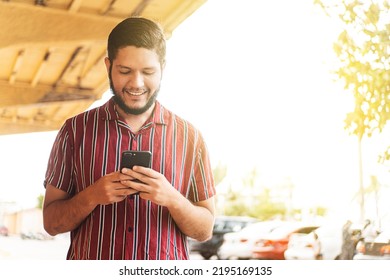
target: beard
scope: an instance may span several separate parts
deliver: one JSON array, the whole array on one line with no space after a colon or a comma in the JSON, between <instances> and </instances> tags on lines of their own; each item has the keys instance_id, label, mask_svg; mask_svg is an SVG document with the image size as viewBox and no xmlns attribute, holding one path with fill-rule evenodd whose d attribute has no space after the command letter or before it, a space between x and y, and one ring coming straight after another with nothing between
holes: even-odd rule
<instances>
[{"instance_id":1,"label":"beard","mask_svg":"<svg viewBox=\"0 0 390 280\"><path fill-rule=\"evenodd\" d=\"M117 91L116 93L112 80L111 76L111 72L110 70L109 81L111 90L113 94L113 99L115 102L126 114L131 115L139 115L145 113L155 102L157 98L160 88L160 87L154 92L152 96L150 96L146 104L142 107L138 108L134 108L127 106L123 99Z\"/></svg>"}]
</instances>

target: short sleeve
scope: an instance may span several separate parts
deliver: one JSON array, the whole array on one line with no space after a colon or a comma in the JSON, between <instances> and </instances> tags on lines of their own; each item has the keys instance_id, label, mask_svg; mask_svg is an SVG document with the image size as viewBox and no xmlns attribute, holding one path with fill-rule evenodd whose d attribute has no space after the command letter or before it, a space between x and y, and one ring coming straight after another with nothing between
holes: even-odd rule
<instances>
[{"instance_id":1,"label":"short sleeve","mask_svg":"<svg viewBox=\"0 0 390 280\"><path fill-rule=\"evenodd\" d=\"M48 164L45 177L44 186L50 184L70 194L74 192L74 187L72 183L73 165L73 151L71 143L71 137L68 129L67 128L67 123L65 123L58 133L55 140L49 157Z\"/></svg>"},{"instance_id":2,"label":"short sleeve","mask_svg":"<svg viewBox=\"0 0 390 280\"><path fill-rule=\"evenodd\" d=\"M194 170L191 180L191 185L190 200L196 202L208 199L212 197L216 194L216 189L215 191L213 172L211 166L208 150L202 136L199 134L198 142L196 146L196 159L195 163Z\"/></svg>"}]
</instances>

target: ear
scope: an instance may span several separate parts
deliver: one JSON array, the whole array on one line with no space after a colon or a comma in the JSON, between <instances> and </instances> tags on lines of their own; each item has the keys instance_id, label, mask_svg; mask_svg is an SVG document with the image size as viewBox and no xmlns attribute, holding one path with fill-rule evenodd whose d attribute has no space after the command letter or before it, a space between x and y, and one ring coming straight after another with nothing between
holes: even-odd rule
<instances>
[{"instance_id":1,"label":"ear","mask_svg":"<svg viewBox=\"0 0 390 280\"><path fill-rule=\"evenodd\" d=\"M109 76L110 74L110 69L111 63L108 57L105 57L104 61L106 66L106 69Z\"/></svg>"}]
</instances>

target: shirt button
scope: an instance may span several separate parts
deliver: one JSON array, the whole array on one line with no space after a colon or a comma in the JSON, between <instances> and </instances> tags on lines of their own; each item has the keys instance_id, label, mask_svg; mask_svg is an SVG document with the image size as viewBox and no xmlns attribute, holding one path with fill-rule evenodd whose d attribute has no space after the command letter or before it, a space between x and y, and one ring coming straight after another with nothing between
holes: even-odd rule
<instances>
[{"instance_id":1,"label":"shirt button","mask_svg":"<svg viewBox=\"0 0 390 280\"><path fill-rule=\"evenodd\" d=\"M128 232L132 232L133 230L133 228L132 227L128 227Z\"/></svg>"}]
</instances>

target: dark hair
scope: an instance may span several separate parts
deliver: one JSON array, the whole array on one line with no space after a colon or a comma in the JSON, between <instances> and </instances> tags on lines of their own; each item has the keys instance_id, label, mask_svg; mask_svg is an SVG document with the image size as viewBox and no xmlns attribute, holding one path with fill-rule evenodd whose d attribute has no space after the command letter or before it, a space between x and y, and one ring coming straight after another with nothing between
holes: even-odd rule
<instances>
[{"instance_id":1,"label":"dark hair","mask_svg":"<svg viewBox=\"0 0 390 280\"><path fill-rule=\"evenodd\" d=\"M108 53L108 57L111 62L116 58L117 52L121 47L134 46L140 48L144 48L155 51L159 57L161 66L165 63L166 47L166 42L163 30L158 24L148 19L140 17L130 17L121 22L113 29L109 35L107 49Z\"/></svg>"}]
</instances>

